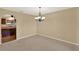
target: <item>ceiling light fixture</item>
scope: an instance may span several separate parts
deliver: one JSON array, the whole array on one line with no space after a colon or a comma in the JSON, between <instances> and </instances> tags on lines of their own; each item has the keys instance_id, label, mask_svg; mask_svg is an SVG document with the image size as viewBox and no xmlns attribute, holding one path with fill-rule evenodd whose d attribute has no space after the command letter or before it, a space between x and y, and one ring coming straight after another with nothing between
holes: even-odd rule
<instances>
[{"instance_id":1,"label":"ceiling light fixture","mask_svg":"<svg viewBox=\"0 0 79 59\"><path fill-rule=\"evenodd\" d=\"M44 21L45 17L42 16L41 11L41 7L39 7L39 16L35 17L36 20L40 22L43 21Z\"/></svg>"}]
</instances>

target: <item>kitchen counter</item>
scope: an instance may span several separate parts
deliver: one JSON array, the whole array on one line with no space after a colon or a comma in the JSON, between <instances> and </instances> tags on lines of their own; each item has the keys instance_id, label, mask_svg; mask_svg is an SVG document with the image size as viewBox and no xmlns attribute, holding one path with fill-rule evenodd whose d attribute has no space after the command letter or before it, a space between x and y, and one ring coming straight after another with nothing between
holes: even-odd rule
<instances>
[{"instance_id":1,"label":"kitchen counter","mask_svg":"<svg viewBox=\"0 0 79 59\"><path fill-rule=\"evenodd\" d=\"M9 26L3 25L2 24L1 29L13 29L17 27L13 26Z\"/></svg>"}]
</instances>

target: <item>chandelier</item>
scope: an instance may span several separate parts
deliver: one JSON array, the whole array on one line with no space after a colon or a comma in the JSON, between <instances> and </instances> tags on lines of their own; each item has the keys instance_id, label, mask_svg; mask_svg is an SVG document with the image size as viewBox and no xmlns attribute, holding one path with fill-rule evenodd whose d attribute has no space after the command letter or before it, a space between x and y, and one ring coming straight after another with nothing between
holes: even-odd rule
<instances>
[{"instance_id":1,"label":"chandelier","mask_svg":"<svg viewBox=\"0 0 79 59\"><path fill-rule=\"evenodd\" d=\"M35 19L40 22L43 21L44 21L45 17L42 16L41 11L41 7L39 7L39 14L36 18L35 16Z\"/></svg>"}]
</instances>

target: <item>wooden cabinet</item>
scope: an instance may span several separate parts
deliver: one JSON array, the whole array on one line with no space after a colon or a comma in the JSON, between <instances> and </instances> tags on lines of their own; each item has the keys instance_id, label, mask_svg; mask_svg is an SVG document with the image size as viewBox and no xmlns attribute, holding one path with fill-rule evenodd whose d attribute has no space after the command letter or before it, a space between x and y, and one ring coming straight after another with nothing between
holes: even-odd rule
<instances>
[{"instance_id":1,"label":"wooden cabinet","mask_svg":"<svg viewBox=\"0 0 79 59\"><path fill-rule=\"evenodd\" d=\"M6 27L1 29L1 35L2 33L1 37L2 36L1 42L3 43L11 41L16 39L16 28L15 27L13 28L7 27L9 28Z\"/></svg>"},{"instance_id":2,"label":"wooden cabinet","mask_svg":"<svg viewBox=\"0 0 79 59\"><path fill-rule=\"evenodd\" d=\"M10 42L8 41L16 40L16 20L11 14L11 18L10 16L5 18L2 18L1 21L1 43Z\"/></svg>"}]
</instances>

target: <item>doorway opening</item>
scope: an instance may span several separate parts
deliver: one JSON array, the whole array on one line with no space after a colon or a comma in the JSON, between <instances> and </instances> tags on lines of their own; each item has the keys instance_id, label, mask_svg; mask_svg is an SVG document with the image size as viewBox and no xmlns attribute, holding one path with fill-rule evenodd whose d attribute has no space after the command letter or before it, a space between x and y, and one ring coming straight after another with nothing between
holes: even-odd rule
<instances>
[{"instance_id":1,"label":"doorway opening","mask_svg":"<svg viewBox=\"0 0 79 59\"><path fill-rule=\"evenodd\" d=\"M1 19L1 43L10 42L8 41L16 40L16 18L12 15L4 15Z\"/></svg>"}]
</instances>

